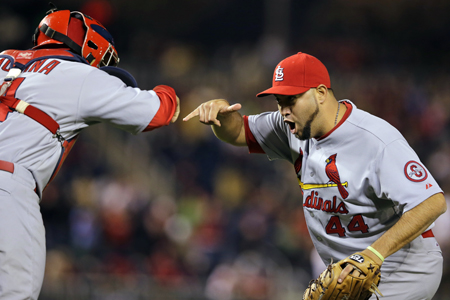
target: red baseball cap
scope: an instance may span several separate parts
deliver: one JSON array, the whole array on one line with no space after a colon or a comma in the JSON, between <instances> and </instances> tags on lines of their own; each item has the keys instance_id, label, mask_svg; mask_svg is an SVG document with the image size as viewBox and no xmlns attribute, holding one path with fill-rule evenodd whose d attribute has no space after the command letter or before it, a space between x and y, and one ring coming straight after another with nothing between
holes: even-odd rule
<instances>
[{"instance_id":1,"label":"red baseball cap","mask_svg":"<svg viewBox=\"0 0 450 300\"><path fill-rule=\"evenodd\" d=\"M272 87L258 94L257 97L261 97L273 94L286 95L297 95L305 92L311 88L314 88L323 83L327 88L331 88L329 75L327 70L323 63L316 58L305 53L300 52L287 58L286 58L279 63L275 69L273 76L273 82Z\"/></svg>"}]
</instances>

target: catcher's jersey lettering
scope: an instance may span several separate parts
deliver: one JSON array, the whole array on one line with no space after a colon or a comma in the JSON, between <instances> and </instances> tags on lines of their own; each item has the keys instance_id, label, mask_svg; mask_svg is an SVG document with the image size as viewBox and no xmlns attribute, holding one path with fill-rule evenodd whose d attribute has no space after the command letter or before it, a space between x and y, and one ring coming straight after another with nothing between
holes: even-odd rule
<instances>
[{"instance_id":1,"label":"catcher's jersey lettering","mask_svg":"<svg viewBox=\"0 0 450 300\"><path fill-rule=\"evenodd\" d=\"M52 118L60 127L60 134L67 141L73 141L76 136L93 122L106 121L114 124L118 128L134 134L143 132L157 114L161 106L161 100L156 92L143 90L136 88L129 88L118 78L82 62L78 57L65 50L55 49L43 49L24 53L35 53L33 62L18 61L19 53L15 50L7 50L0 54L0 75L4 78L7 74L5 70L10 70L12 60L25 66L26 71L13 81L6 92L7 96L22 100L37 108ZM13 111L3 103L0 106L0 133L2 142L0 146L1 160L18 162L33 173L37 186L38 195L41 195L43 190L55 173L61 159L62 148L60 142L52 136L48 129L29 117ZM175 91L167 89L167 97L175 98ZM26 151L22 149L35 149L35 151ZM171 111L167 109L167 118ZM19 57L30 57L27 54ZM69 153L66 148L63 153Z\"/></svg>"},{"instance_id":2,"label":"catcher's jersey lettering","mask_svg":"<svg viewBox=\"0 0 450 300\"><path fill-rule=\"evenodd\" d=\"M2 70L8 72L10 69L11 61L9 59L5 58L1 58L0 61L0 65Z\"/></svg>"},{"instance_id":3,"label":"catcher's jersey lettering","mask_svg":"<svg viewBox=\"0 0 450 300\"><path fill-rule=\"evenodd\" d=\"M23 72L37 72L47 60L40 60L35 62L24 70Z\"/></svg>"},{"instance_id":4,"label":"catcher's jersey lettering","mask_svg":"<svg viewBox=\"0 0 450 300\"><path fill-rule=\"evenodd\" d=\"M5 95L11 97L15 97L16 93L16 92L18 88L22 83L25 79L26 78L18 78L14 80L9 87L6 92Z\"/></svg>"},{"instance_id":5,"label":"catcher's jersey lettering","mask_svg":"<svg viewBox=\"0 0 450 300\"><path fill-rule=\"evenodd\" d=\"M28 72L41 73L48 75L56 66L60 64L60 62L56 60L51 60L51 61L47 63L47 60L40 60L42 61L37 61L25 69L24 72Z\"/></svg>"}]
</instances>

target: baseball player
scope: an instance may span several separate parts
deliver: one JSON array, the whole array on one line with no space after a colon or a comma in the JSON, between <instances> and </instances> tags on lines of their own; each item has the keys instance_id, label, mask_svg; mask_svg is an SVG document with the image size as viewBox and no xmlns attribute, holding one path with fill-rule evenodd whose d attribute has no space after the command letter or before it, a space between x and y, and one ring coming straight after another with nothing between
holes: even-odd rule
<instances>
[{"instance_id":1,"label":"baseball player","mask_svg":"<svg viewBox=\"0 0 450 300\"><path fill-rule=\"evenodd\" d=\"M359 251L381 266L381 282L378 288L386 300L408 300L431 299L437 290L442 276L443 260L441 250L431 230L437 217L447 210L442 190L404 138L395 128L383 120L357 108L350 100L337 101L331 88L329 75L326 68L316 57L303 53L298 53L283 60L275 68L272 87L256 96L274 95L278 105L278 111L242 117L239 113L240 103L230 105L226 100L218 99L205 102L184 118L184 122L198 115L201 123L212 125L212 130L219 139L236 146L247 146L250 153L264 153L271 159L283 159L292 163L302 192L305 217L312 241L325 264L342 260ZM340 274L338 281L342 281L349 274L361 276L351 263Z\"/></svg>"},{"instance_id":2,"label":"baseball player","mask_svg":"<svg viewBox=\"0 0 450 300\"><path fill-rule=\"evenodd\" d=\"M82 129L100 122L105 122L133 134L152 130L176 121L179 113L179 100L173 88L160 84L152 90L144 90L124 84L135 84L134 78L127 72L115 67L119 61L112 36L99 22L80 12L51 9L41 21L33 38L34 48L27 50L8 50L0 53L0 77L5 79L0 87L0 222L0 299L37 299L43 282L45 259L45 234L39 204L44 189L57 172Z\"/></svg>"}]
</instances>

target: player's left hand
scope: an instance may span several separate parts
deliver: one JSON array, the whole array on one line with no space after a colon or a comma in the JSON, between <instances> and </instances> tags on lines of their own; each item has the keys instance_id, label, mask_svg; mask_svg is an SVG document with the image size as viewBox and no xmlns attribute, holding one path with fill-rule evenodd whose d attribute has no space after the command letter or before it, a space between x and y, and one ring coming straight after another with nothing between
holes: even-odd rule
<instances>
[{"instance_id":1,"label":"player's left hand","mask_svg":"<svg viewBox=\"0 0 450 300\"><path fill-rule=\"evenodd\" d=\"M325 299L329 300L348 299L360 299L365 300L370 298L374 292L378 300L378 294L382 296L381 292L377 289L381 278L380 265L360 251L336 263L328 265L326 270L316 279L311 281L303 296L303 299L314 300Z\"/></svg>"},{"instance_id":2,"label":"player's left hand","mask_svg":"<svg viewBox=\"0 0 450 300\"><path fill-rule=\"evenodd\" d=\"M365 277L365 275L358 270L358 269L353 266L355 265L350 263L343 269L338 279L338 283L342 283L347 275L351 274L354 277ZM366 249L362 251L362 255L363 254L371 259L378 267L379 268L381 267L382 261L368 249Z\"/></svg>"}]
</instances>

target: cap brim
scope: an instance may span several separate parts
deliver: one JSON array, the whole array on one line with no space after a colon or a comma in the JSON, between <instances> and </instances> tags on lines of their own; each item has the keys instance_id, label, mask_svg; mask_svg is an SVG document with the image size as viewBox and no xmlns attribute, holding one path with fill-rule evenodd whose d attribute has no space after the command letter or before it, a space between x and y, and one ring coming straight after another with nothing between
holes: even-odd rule
<instances>
[{"instance_id":1,"label":"cap brim","mask_svg":"<svg viewBox=\"0 0 450 300\"><path fill-rule=\"evenodd\" d=\"M268 95L272 95L276 94L281 95L296 95L301 94L309 90L310 88L311 87L307 87L287 86L275 86L255 95L258 97L263 97Z\"/></svg>"}]
</instances>

